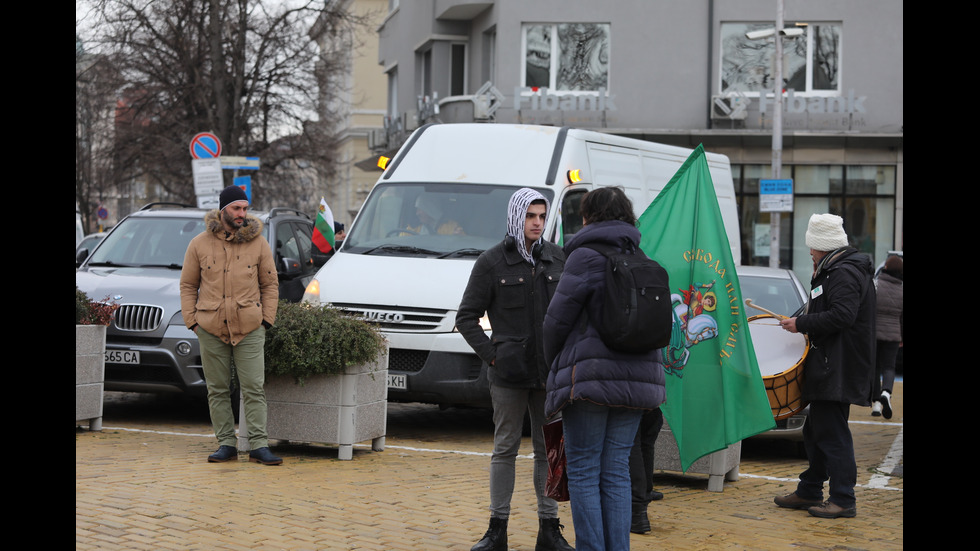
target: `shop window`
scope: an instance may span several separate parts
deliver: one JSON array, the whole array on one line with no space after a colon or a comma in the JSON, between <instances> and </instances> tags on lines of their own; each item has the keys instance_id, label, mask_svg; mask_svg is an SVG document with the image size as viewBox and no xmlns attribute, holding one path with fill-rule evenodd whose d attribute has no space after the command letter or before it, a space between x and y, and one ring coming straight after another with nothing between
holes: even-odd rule
<instances>
[{"instance_id":1,"label":"shop window","mask_svg":"<svg viewBox=\"0 0 980 551\"><path fill-rule=\"evenodd\" d=\"M850 245L871 255L876 261L883 260L889 250L893 248L895 219L896 167L889 165L797 165L782 167L782 177L794 179L794 213L782 213L780 220L780 266L792 268L802 280L808 280L812 265L805 239L805 233L810 216L815 213L832 213L843 217ZM738 198L742 249L742 263L750 265L769 265L769 250L770 213L759 211L759 179L770 178L771 169L770 165L733 165L733 174Z\"/></svg>"},{"instance_id":2,"label":"shop window","mask_svg":"<svg viewBox=\"0 0 980 551\"><path fill-rule=\"evenodd\" d=\"M841 23L811 23L796 25L804 31L800 36L783 38L783 89L818 95L822 93L840 93L839 69L841 58ZM773 37L751 40L744 35L750 31L773 28L773 22L754 23L721 23L721 69L720 90L722 94L739 93L750 95L773 91L775 42ZM794 26L787 23L786 28Z\"/></svg>"},{"instance_id":3,"label":"shop window","mask_svg":"<svg viewBox=\"0 0 980 551\"><path fill-rule=\"evenodd\" d=\"M601 23L576 23L572 24L524 24L523 29L522 52L525 70L522 76L522 85L529 87L546 87L551 90L562 92L572 92L576 91L593 92L608 88L610 41L610 25Z\"/></svg>"}]
</instances>

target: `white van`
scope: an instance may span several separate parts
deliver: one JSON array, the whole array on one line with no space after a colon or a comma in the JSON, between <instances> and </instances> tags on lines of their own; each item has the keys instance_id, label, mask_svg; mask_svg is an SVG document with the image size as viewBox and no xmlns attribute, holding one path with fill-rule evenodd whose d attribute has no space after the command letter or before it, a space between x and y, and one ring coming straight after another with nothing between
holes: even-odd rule
<instances>
[{"instance_id":1,"label":"white van","mask_svg":"<svg viewBox=\"0 0 980 551\"><path fill-rule=\"evenodd\" d=\"M495 124L445 124L423 126L416 130L385 169L350 228L343 245L315 276L304 300L327 304L379 324L390 343L388 400L486 407L490 405L486 367L456 330L453 320L476 257L505 237L507 203L518 187L535 188L551 202L544 238L560 243L583 226L579 208L582 195L597 186L622 185L631 199L639 217L690 154L692 150L572 128ZM729 160L723 155L706 155L735 259L741 259L737 210Z\"/></svg>"}]
</instances>

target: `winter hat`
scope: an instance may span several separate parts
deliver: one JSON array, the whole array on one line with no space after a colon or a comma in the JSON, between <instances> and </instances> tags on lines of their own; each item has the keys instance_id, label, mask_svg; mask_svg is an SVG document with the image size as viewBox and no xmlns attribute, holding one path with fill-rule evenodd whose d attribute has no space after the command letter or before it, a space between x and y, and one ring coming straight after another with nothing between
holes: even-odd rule
<instances>
[{"instance_id":1,"label":"winter hat","mask_svg":"<svg viewBox=\"0 0 980 551\"><path fill-rule=\"evenodd\" d=\"M848 241L847 236L843 228L843 219L839 216L831 214L814 214L810 218L805 236L805 241L808 248L819 251L832 251L842 247L848 246Z\"/></svg>"},{"instance_id":2,"label":"winter hat","mask_svg":"<svg viewBox=\"0 0 980 551\"><path fill-rule=\"evenodd\" d=\"M228 205L235 202L243 201L248 205L248 199L244 190L236 185L230 185L222 190L219 197L219 210L223 210Z\"/></svg>"}]
</instances>

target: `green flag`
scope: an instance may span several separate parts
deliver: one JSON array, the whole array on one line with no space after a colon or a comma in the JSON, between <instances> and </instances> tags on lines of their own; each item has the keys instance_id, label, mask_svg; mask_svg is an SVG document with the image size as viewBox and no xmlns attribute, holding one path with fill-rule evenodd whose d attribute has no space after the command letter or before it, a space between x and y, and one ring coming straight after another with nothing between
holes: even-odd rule
<instances>
[{"instance_id":1,"label":"green flag","mask_svg":"<svg viewBox=\"0 0 980 551\"><path fill-rule=\"evenodd\" d=\"M662 409L678 445L682 468L686 471L697 459L750 436L773 428L775 423L754 351L732 255L703 147L699 145L639 219L638 226L642 235L640 248L668 271L675 317L671 343L665 351L667 400Z\"/></svg>"}]
</instances>

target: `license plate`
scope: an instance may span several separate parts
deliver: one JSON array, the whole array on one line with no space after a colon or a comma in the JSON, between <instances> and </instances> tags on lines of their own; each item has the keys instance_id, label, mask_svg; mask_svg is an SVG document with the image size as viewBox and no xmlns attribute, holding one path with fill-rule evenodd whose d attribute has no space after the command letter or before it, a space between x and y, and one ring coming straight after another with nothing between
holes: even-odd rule
<instances>
[{"instance_id":1,"label":"license plate","mask_svg":"<svg viewBox=\"0 0 980 551\"><path fill-rule=\"evenodd\" d=\"M122 364L140 364L140 351L120 350L105 350L105 363Z\"/></svg>"},{"instance_id":2,"label":"license plate","mask_svg":"<svg viewBox=\"0 0 980 551\"><path fill-rule=\"evenodd\" d=\"M398 374L387 374L387 384L388 388L398 389L403 390L407 390L407 380L406 375Z\"/></svg>"}]
</instances>

